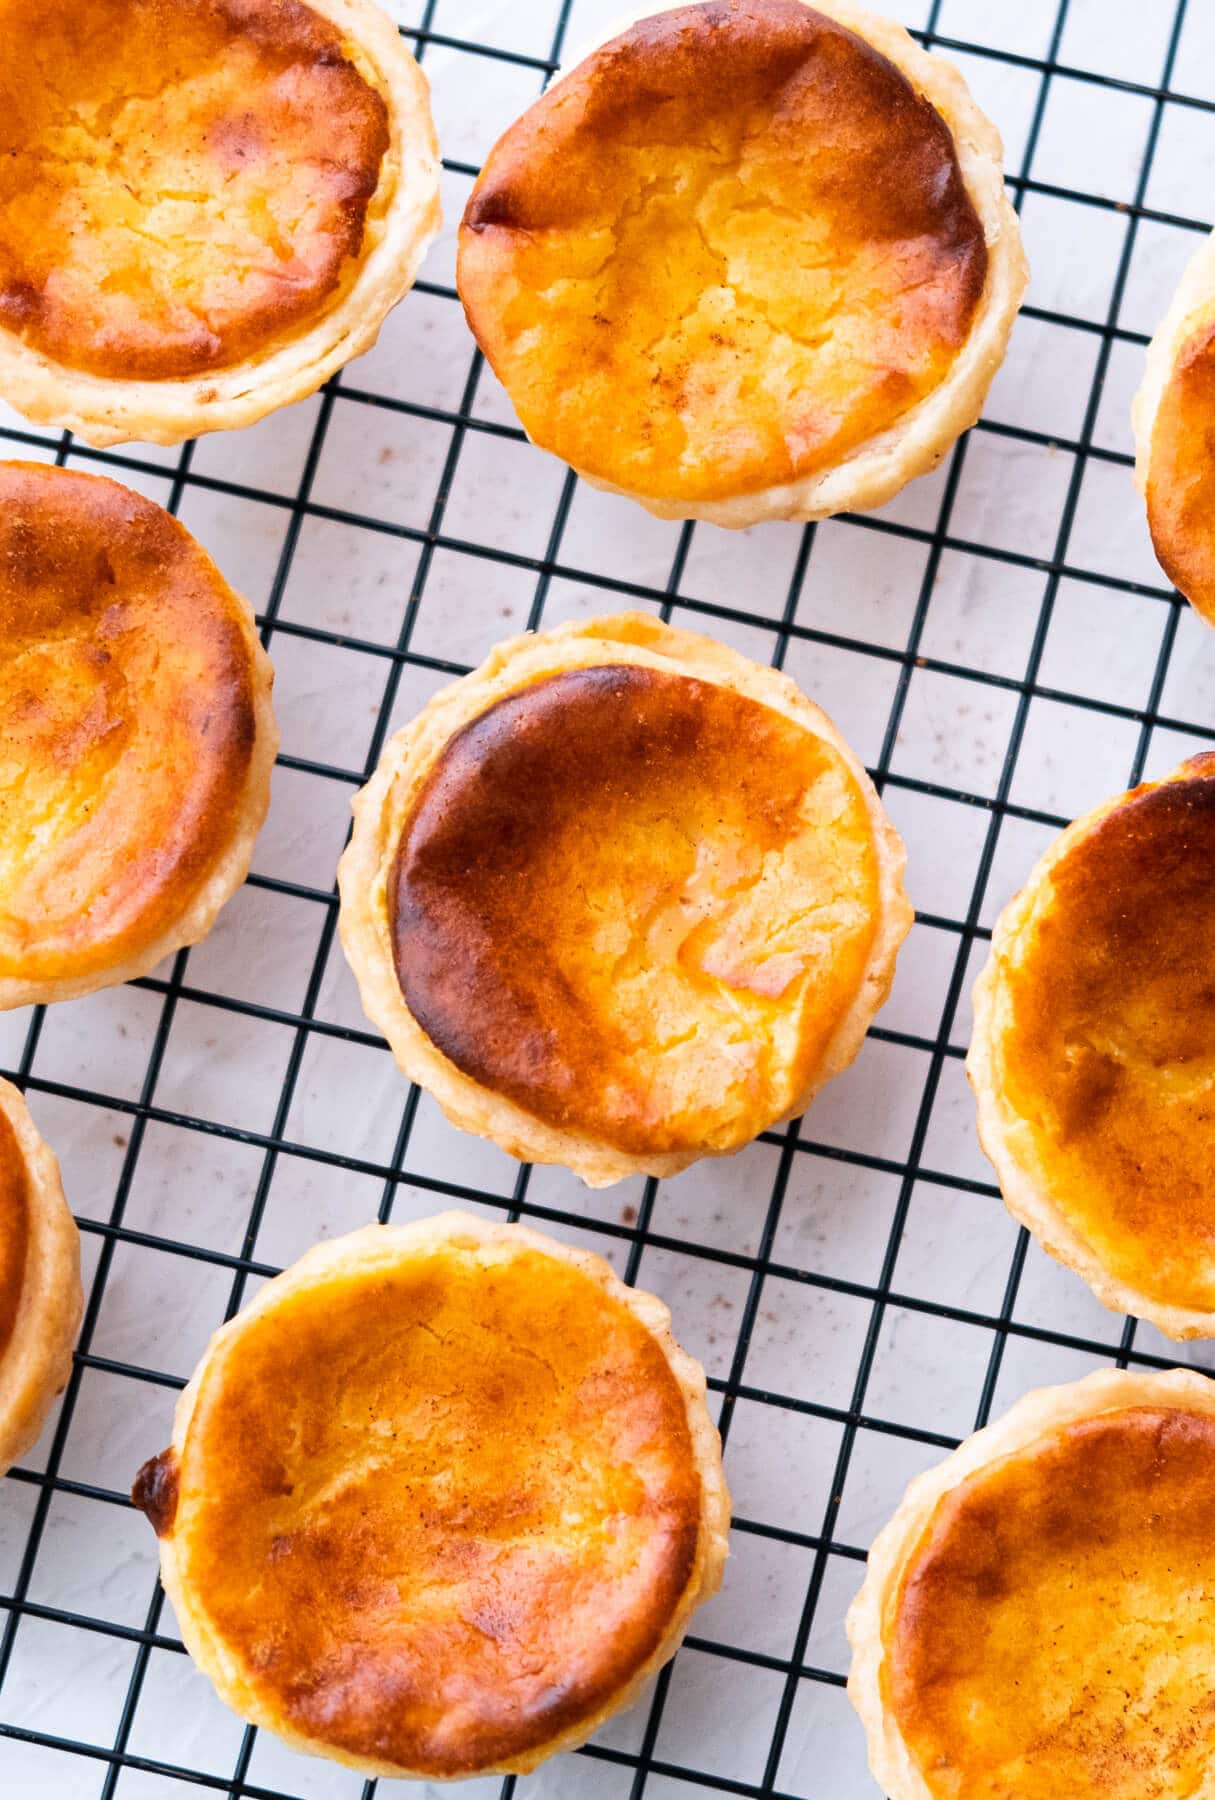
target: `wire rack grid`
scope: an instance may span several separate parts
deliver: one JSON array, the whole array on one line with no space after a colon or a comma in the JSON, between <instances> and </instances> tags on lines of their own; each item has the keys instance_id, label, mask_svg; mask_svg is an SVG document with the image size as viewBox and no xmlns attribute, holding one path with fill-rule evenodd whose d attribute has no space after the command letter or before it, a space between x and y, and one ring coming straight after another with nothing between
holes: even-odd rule
<instances>
[{"instance_id":1,"label":"wire rack grid","mask_svg":"<svg viewBox=\"0 0 1215 1800\"><path fill-rule=\"evenodd\" d=\"M176 510L253 600L276 667L284 746L254 873L209 940L142 981L76 1004L0 1018L0 1055L61 1157L85 1241L87 1306L72 1378L43 1439L0 1495L0 1792L9 1800L169 1800L190 1790L258 1800L371 1800L400 1788L295 1757L224 1712L187 1659L155 1575L155 1548L125 1494L136 1465L168 1440L173 1402L211 1330L319 1235L458 1205L520 1219L597 1249L672 1304L678 1334L707 1364L737 1510L727 1583L646 1700L584 1749L526 1778L472 1782L474 1800L676 1800L693 1793L851 1800L874 1792L846 1697L842 1620L870 1541L910 1477L1030 1386L1104 1364L1170 1366L1179 1355L1150 1329L1105 1313L1008 1221L976 1145L963 1072L969 986L997 911L1068 816L1215 739L1215 649L1156 569L1131 484L1127 409L1147 338L1206 222L1192 216L1215 175L1215 16L1192 0L1152 9L1117 0L909 0L895 9L924 42L953 56L1001 128L1036 275L984 419L941 466L876 515L740 534L662 524L590 490L529 447L465 330L451 277L452 226L484 150L576 45L612 20L612 0L398 0L394 15L431 75L443 145L448 232L377 348L310 401L250 431L167 452L139 445L102 453L2 414L4 453L110 472ZM908 844L917 917L892 998L857 1063L808 1114L731 1161L591 1195L560 1170L526 1169L449 1129L429 1101L406 1089L361 1013L335 941L334 869L354 792L398 724L506 632L624 606L646 607L789 669L861 749Z\"/></svg>"}]
</instances>

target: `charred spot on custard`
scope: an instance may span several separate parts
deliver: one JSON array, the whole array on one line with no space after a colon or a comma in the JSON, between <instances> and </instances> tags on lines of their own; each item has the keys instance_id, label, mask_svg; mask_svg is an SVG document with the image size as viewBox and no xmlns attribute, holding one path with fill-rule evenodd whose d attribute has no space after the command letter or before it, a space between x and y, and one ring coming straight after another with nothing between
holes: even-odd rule
<instances>
[{"instance_id":1,"label":"charred spot on custard","mask_svg":"<svg viewBox=\"0 0 1215 1800\"><path fill-rule=\"evenodd\" d=\"M170 1447L147 1461L136 1475L131 1491L131 1498L136 1508L144 1513L159 1539L170 1533L175 1519L179 1497L180 1470L175 1451Z\"/></svg>"},{"instance_id":2,"label":"charred spot on custard","mask_svg":"<svg viewBox=\"0 0 1215 1800\"><path fill-rule=\"evenodd\" d=\"M496 226L512 229L519 227L521 221L511 188L506 184L479 188L470 196L461 222L468 229L478 233Z\"/></svg>"}]
</instances>

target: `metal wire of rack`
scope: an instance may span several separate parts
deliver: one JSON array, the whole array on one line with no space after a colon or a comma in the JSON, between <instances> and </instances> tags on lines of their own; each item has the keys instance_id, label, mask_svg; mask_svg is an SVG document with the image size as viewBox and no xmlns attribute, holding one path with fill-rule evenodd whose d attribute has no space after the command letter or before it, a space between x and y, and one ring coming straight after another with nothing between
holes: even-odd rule
<instances>
[{"instance_id":1,"label":"metal wire of rack","mask_svg":"<svg viewBox=\"0 0 1215 1800\"><path fill-rule=\"evenodd\" d=\"M296 728L286 733L268 837L232 923L152 977L80 1006L9 1017L0 1055L60 1150L88 1252L88 1300L73 1375L51 1427L0 1499L0 1793L129 1800L196 1790L268 1800L384 1795L397 1788L279 1755L261 1734L205 1711L120 1474L166 1440L172 1403L206 1334L319 1231L464 1203L580 1238L671 1300L677 1330L707 1361L737 1503L732 1576L643 1706L577 1754L531 1776L470 1784L478 1800L669 1800L692 1793L846 1800L872 1792L845 1697L840 1620L872 1534L907 1479L1033 1382L1103 1363L1169 1367L1178 1355L1147 1329L1106 1316L1007 1222L981 1161L961 1080L967 987L1000 903L1067 815L1215 740L1215 654L1144 553L1124 411L1151 323L1199 231L1174 170L1188 156L1189 192L1209 191L1215 136L1215 29L1192 0L1157 10L1076 0L911 0L901 9L923 42L961 59L974 86L1011 116L1009 184L1046 281L1037 281L1018 331L1024 358L940 471L877 515L725 538L699 527L656 527L624 503L600 501L527 446L461 326L455 288L428 268L391 343L247 441L98 452L6 416L4 451L105 471L153 492L188 521L253 598ZM731 1163L590 1196L556 1173L481 1160L400 1083L342 987L331 871L347 803L402 715L507 631L619 605L654 608L789 667L857 741L909 844L917 921L894 1000L857 1065L812 1111ZM401 0L396 15L449 109L517 111L607 13L576 0L498 7L478 0ZM445 159L450 217L478 163ZM370 1079L369 1125L351 1108Z\"/></svg>"}]
</instances>

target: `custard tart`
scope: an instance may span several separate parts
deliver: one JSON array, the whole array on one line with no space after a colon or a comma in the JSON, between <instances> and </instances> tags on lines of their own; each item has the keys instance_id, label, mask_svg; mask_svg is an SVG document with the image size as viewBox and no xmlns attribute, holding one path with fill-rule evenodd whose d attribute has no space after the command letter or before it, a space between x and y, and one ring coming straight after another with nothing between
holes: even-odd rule
<instances>
[{"instance_id":1,"label":"custard tart","mask_svg":"<svg viewBox=\"0 0 1215 1800\"><path fill-rule=\"evenodd\" d=\"M273 676L250 610L183 526L154 502L108 479L40 464L0 463L0 1008L72 998L145 973L169 953L202 937L249 869L253 843L266 812L278 738L270 698Z\"/></svg>"},{"instance_id":2,"label":"custard tart","mask_svg":"<svg viewBox=\"0 0 1215 1800\"><path fill-rule=\"evenodd\" d=\"M355 800L355 832L339 867L341 936L369 1016L385 1034L403 1071L435 1095L451 1120L525 1159L566 1164L594 1186L640 1172L668 1176L702 1156L730 1153L805 1106L824 1082L852 1061L891 984L896 954L913 917L902 887L904 851L865 772L826 716L788 678L709 639L627 613L508 640L473 674L440 694L388 744L374 778Z\"/></svg>"},{"instance_id":3,"label":"custard tart","mask_svg":"<svg viewBox=\"0 0 1215 1800\"><path fill-rule=\"evenodd\" d=\"M401 1227L373 1226L313 1249L216 1334L178 1405L171 1447L141 1470L133 1495L159 1532L162 1576L188 1649L229 1706L291 1745L373 1775L436 1779L525 1770L585 1739L674 1654L695 1608L717 1589L725 1559L729 1504L701 1369L675 1345L664 1305L619 1281L604 1261L528 1230L453 1213Z\"/></svg>"},{"instance_id":4,"label":"custard tart","mask_svg":"<svg viewBox=\"0 0 1215 1800\"><path fill-rule=\"evenodd\" d=\"M1215 1786L1215 1550L1209 1525L1215 1500L1215 1384L1196 1372L1132 1373L1112 1370L1026 1396L1000 1422L974 1435L939 1467L918 1478L870 1551L867 1578L847 1620L854 1655L848 1690L867 1730L871 1771L889 1800L1196 1800Z\"/></svg>"},{"instance_id":5,"label":"custard tart","mask_svg":"<svg viewBox=\"0 0 1215 1800\"><path fill-rule=\"evenodd\" d=\"M632 496L659 517L704 519L728 527L877 506L934 464L979 415L1027 282L1017 218L1004 192L1001 142L951 63L921 50L901 27L841 0L705 0L644 15L586 55L506 132L489 155L463 214L457 281L470 325L531 438L596 485Z\"/></svg>"},{"instance_id":6,"label":"custard tart","mask_svg":"<svg viewBox=\"0 0 1215 1800\"><path fill-rule=\"evenodd\" d=\"M82 1306L79 1235L64 1195L57 1160L38 1133L21 1094L10 1082L0 1080L0 1477L35 1442L55 1398L67 1383Z\"/></svg>"},{"instance_id":7,"label":"custard tart","mask_svg":"<svg viewBox=\"0 0 1215 1800\"><path fill-rule=\"evenodd\" d=\"M406 292L438 223L438 160L425 79L387 16L366 0L0 0L0 395L28 418L69 428L97 446L136 438L169 445L201 432L243 426L314 391L331 373L372 344L387 312Z\"/></svg>"},{"instance_id":8,"label":"custard tart","mask_svg":"<svg viewBox=\"0 0 1215 1800\"><path fill-rule=\"evenodd\" d=\"M1102 805L1070 827L1048 851L996 925L989 961L976 986L968 1070L978 1098L980 1138L996 1169L1006 1204L1052 1254L1082 1275L1105 1305L1144 1317L1173 1338L1215 1337L1215 783L1215 753L1189 759L1163 781L1146 783Z\"/></svg>"}]
</instances>

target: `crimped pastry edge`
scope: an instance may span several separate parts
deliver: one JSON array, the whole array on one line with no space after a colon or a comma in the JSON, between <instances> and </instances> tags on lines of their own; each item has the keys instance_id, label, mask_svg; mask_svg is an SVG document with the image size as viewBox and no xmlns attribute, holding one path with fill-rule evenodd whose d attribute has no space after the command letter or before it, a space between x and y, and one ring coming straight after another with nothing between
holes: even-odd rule
<instances>
[{"instance_id":1,"label":"crimped pastry edge","mask_svg":"<svg viewBox=\"0 0 1215 1800\"><path fill-rule=\"evenodd\" d=\"M438 145L431 116L428 81L389 18L373 0L306 0L311 9L346 33L363 69L388 105L391 137L378 191L391 181L387 210L375 227L370 217L359 272L346 294L311 327L276 348L213 372L161 380L130 380L92 375L52 359L0 328L0 389L6 401L33 423L59 425L98 449L134 440L170 446L204 433L242 428L313 393L335 370L372 347L387 315L412 286L423 257L440 226Z\"/></svg>"},{"instance_id":2,"label":"crimped pastry edge","mask_svg":"<svg viewBox=\"0 0 1215 1800\"><path fill-rule=\"evenodd\" d=\"M403 1225L371 1225L318 1245L260 1290L252 1302L214 1334L176 1407L171 1445L179 1466L205 1374L216 1357L236 1352L243 1326L319 1278L373 1271L449 1245L473 1248L505 1261L524 1248L576 1267L636 1317L659 1345L684 1398L694 1461L701 1481L701 1515L695 1567L661 1643L629 1682L599 1711L516 1760L446 1777L349 1755L284 1727L252 1694L239 1671L207 1632L180 1579L173 1529L160 1539L161 1579L175 1611L187 1649L226 1703L297 1751L322 1757L366 1774L434 1782L469 1778L469 1774L526 1774L555 1753L576 1748L617 1712L633 1704L650 1678L678 1651L696 1609L719 1589L728 1553L730 1498L722 1469L720 1437L707 1411L704 1368L676 1342L667 1305L650 1293L625 1285L604 1258L561 1242L521 1224L504 1224L454 1210Z\"/></svg>"},{"instance_id":3,"label":"crimped pastry edge","mask_svg":"<svg viewBox=\"0 0 1215 1800\"><path fill-rule=\"evenodd\" d=\"M501 642L477 671L441 691L390 741L370 782L353 798L354 832L338 866L340 938L369 1018L384 1035L404 1073L434 1096L451 1123L492 1141L521 1160L565 1165L592 1187L606 1186L635 1174L670 1177L705 1156L738 1152L684 1151L638 1157L581 1133L554 1128L461 1072L431 1043L408 1009L394 967L387 914L386 886L405 817L427 773L453 734L499 699L551 673L603 663L625 663L693 676L747 695L813 732L841 754L865 799L879 867L880 919L868 963L855 997L813 1076L781 1118L800 1115L823 1085L856 1059L871 1021L889 995L897 952L915 916L901 885L907 853L863 767L830 719L788 678L705 636L664 626L647 614L628 613L566 623L544 633L521 635Z\"/></svg>"},{"instance_id":4,"label":"crimped pastry edge","mask_svg":"<svg viewBox=\"0 0 1215 1800\"><path fill-rule=\"evenodd\" d=\"M1000 1420L969 1436L946 1460L912 1480L896 1512L871 1545L865 1579L847 1614L846 1629L853 1656L846 1690L865 1730L870 1771L889 1800L935 1800L882 1696L881 1682L886 1653L883 1625L887 1601L896 1591L942 1497L977 1471L1029 1448L1052 1431L1072 1422L1141 1406L1175 1405L1180 1409L1215 1414L1215 1382L1190 1369L1149 1372L1100 1370L1073 1383L1037 1389L1023 1396Z\"/></svg>"}]
</instances>

